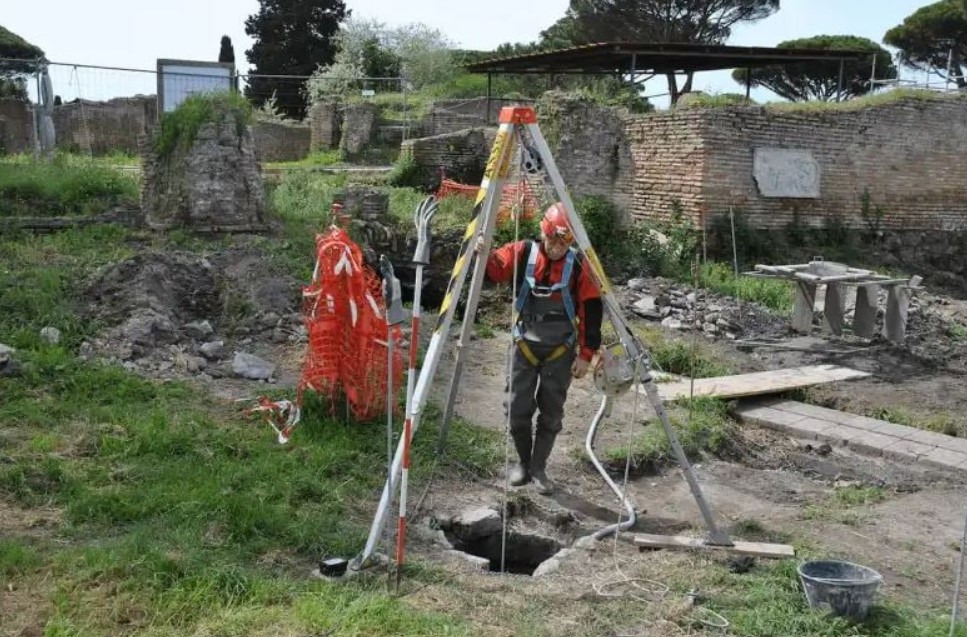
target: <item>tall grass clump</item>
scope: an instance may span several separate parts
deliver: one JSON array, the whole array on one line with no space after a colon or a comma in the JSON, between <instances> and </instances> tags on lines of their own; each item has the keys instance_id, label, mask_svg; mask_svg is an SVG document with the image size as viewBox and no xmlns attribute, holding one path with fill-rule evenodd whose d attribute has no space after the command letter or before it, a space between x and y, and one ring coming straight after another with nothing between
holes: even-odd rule
<instances>
[{"instance_id":1,"label":"tall grass clump","mask_svg":"<svg viewBox=\"0 0 967 637\"><path fill-rule=\"evenodd\" d=\"M140 194L137 179L120 171L103 162L84 157L58 153L52 160L27 158L10 161L0 161L0 216L51 216L101 213L115 205L136 203Z\"/></svg>"}]
</instances>

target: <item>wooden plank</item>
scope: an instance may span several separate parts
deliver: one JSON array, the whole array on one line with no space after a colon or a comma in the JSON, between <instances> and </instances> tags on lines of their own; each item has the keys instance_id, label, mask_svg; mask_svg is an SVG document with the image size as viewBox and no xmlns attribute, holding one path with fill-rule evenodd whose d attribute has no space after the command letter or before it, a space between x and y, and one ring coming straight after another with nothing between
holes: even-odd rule
<instances>
[{"instance_id":1,"label":"wooden plank","mask_svg":"<svg viewBox=\"0 0 967 637\"><path fill-rule=\"evenodd\" d=\"M730 398L779 393L790 390L820 384L869 377L869 373L845 367L825 364L722 377L699 379L694 379L694 396ZM691 389L691 381L687 379L679 382L656 384L659 394L664 401L674 401L689 398ZM639 386L638 391L644 395L644 390Z\"/></svg>"},{"instance_id":2,"label":"wooden plank","mask_svg":"<svg viewBox=\"0 0 967 637\"><path fill-rule=\"evenodd\" d=\"M733 540L733 546L723 546L708 544L705 539L692 537L645 534L636 534L634 538L634 544L642 548L704 550L711 549L725 551L730 553L768 558L786 558L795 557L795 548L789 545Z\"/></svg>"}]
</instances>

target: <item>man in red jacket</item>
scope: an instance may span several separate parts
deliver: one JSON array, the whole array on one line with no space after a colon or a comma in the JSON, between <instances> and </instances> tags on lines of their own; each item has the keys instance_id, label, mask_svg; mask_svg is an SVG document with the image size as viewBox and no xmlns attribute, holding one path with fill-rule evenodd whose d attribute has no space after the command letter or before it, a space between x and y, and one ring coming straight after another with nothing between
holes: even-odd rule
<instances>
[{"instance_id":1,"label":"man in red jacket","mask_svg":"<svg viewBox=\"0 0 967 637\"><path fill-rule=\"evenodd\" d=\"M555 486L546 474L546 463L563 423L564 406L572 378L584 378L595 353L600 348L603 307L599 292L580 255L571 247L573 236L563 204L559 202L547 209L541 223L541 241L520 241L502 246L488 256L486 271L489 279L499 284L513 280L516 263L518 296L515 302L514 340L516 344L510 382L510 429L519 459L510 476L511 485L520 486L534 480L540 493L550 494ZM536 433L532 435L534 411L538 411ZM475 245L478 253L483 242L481 237Z\"/></svg>"}]
</instances>

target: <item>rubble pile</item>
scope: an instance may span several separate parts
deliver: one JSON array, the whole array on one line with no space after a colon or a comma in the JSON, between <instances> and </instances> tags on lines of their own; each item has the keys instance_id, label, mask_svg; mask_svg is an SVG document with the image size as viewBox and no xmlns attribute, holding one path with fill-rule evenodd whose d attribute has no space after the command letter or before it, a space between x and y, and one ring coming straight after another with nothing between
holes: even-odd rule
<instances>
[{"instance_id":1,"label":"rubble pile","mask_svg":"<svg viewBox=\"0 0 967 637\"><path fill-rule=\"evenodd\" d=\"M182 252L145 252L101 270L88 285L86 314L107 326L80 347L80 357L124 365L126 369L151 376L166 378L186 375L213 378L231 376L272 382L275 366L244 350L260 343L304 343L306 334L299 308L299 284L291 277L273 276L268 270L264 256L251 249L229 251L208 257Z\"/></svg>"},{"instance_id":2,"label":"rubble pile","mask_svg":"<svg viewBox=\"0 0 967 637\"><path fill-rule=\"evenodd\" d=\"M695 289L690 286L662 278L646 279L636 278L628 281L626 286L618 293L623 305L629 313L649 321L653 321L668 329L700 331L710 338L734 340L741 337L756 336L775 336L786 334L789 328L788 318L777 314L760 305L717 294L706 289Z\"/></svg>"}]
</instances>

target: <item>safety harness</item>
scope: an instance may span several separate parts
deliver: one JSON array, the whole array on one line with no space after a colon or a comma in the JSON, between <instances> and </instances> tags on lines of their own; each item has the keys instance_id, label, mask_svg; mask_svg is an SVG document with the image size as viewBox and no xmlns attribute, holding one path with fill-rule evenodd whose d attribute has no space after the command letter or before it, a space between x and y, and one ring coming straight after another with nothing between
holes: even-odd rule
<instances>
[{"instance_id":1,"label":"safety harness","mask_svg":"<svg viewBox=\"0 0 967 637\"><path fill-rule=\"evenodd\" d=\"M556 360L572 349L577 339L578 331L578 319L570 289L571 281L577 256L576 251L572 248L568 249L560 281L550 286L538 286L535 279L536 263L540 248L538 243L531 241L522 283L514 307L514 320L513 335L517 346L531 365L535 366ZM566 315L573 327L571 334L567 341L556 348L542 360L538 358L524 338L520 328L521 314L525 307L530 294L544 298L549 297L560 292Z\"/></svg>"}]
</instances>

